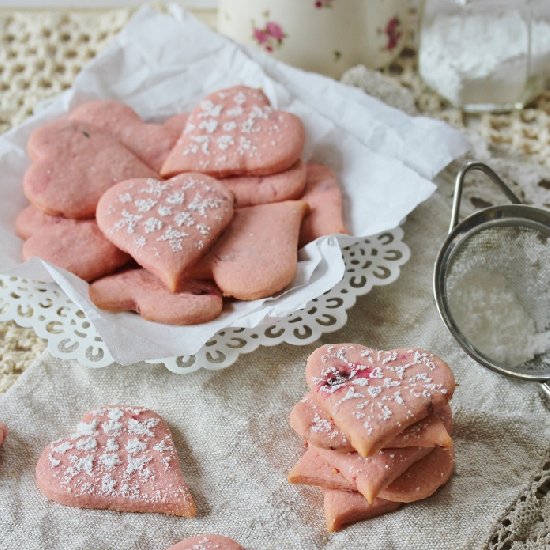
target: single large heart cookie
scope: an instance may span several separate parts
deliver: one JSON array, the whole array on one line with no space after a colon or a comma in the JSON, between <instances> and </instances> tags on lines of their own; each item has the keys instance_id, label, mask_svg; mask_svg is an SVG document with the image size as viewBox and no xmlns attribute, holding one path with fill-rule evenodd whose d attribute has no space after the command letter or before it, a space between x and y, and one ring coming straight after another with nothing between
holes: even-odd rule
<instances>
[{"instance_id":1,"label":"single large heart cookie","mask_svg":"<svg viewBox=\"0 0 550 550\"><path fill-rule=\"evenodd\" d=\"M137 311L142 318L161 323L177 325L187 325L207 322L218 317L221 313L223 305L221 294L215 285L207 281L185 280L179 293L171 293L156 276L144 269L130 269L98 280L89 287L89 296L93 303L101 309L117 312L124 311Z\"/></svg>"},{"instance_id":2,"label":"single large heart cookie","mask_svg":"<svg viewBox=\"0 0 550 550\"><path fill-rule=\"evenodd\" d=\"M153 273L173 292L177 292L183 283L184 271L201 257L230 222L233 215L233 197L230 191L214 179L200 174L184 174L167 181L152 179L134 179L123 182L111 188L102 196L97 208L97 223L109 240L128 253L141 265Z\"/></svg>"},{"instance_id":3,"label":"single large heart cookie","mask_svg":"<svg viewBox=\"0 0 550 550\"><path fill-rule=\"evenodd\" d=\"M86 123L102 129L110 133L146 164L158 173L180 134L169 125L151 124L146 124L133 109L123 103L112 100L97 100L83 103L69 113L69 120Z\"/></svg>"},{"instance_id":4,"label":"single large heart cookie","mask_svg":"<svg viewBox=\"0 0 550 550\"><path fill-rule=\"evenodd\" d=\"M189 171L203 172L218 177L249 175L260 176L275 174L288 169L300 158L305 143L305 132L302 122L293 114L273 109L261 91L243 86L239 86L213 93L206 97L190 114L184 132L162 167L161 174L167 176Z\"/></svg>"},{"instance_id":5,"label":"single large heart cookie","mask_svg":"<svg viewBox=\"0 0 550 550\"><path fill-rule=\"evenodd\" d=\"M297 266L297 242L301 221L307 209L307 205L302 201L287 201L280 203L274 203L239 209L235 209L235 216L228 229L213 247L211 251L190 270L189 277L213 279L224 295L243 300L252 300L271 296L289 285L295 277Z\"/></svg>"},{"instance_id":6,"label":"single large heart cookie","mask_svg":"<svg viewBox=\"0 0 550 550\"><path fill-rule=\"evenodd\" d=\"M37 230L23 243L22 255L25 260L35 256L43 259L76 275L82 279L89 282L111 273L129 262L130 256L117 248L114 244L105 237L94 220L83 220L61 219L56 224L46 226L41 230Z\"/></svg>"},{"instance_id":7,"label":"single large heart cookie","mask_svg":"<svg viewBox=\"0 0 550 550\"><path fill-rule=\"evenodd\" d=\"M64 120L60 120L45 125L33 132L29 140L27 150L33 162L24 175L23 186L25 194L31 203L47 214L79 219L94 218L97 203L102 194L115 183L132 178L156 177L156 173L132 153L108 132L87 124Z\"/></svg>"},{"instance_id":8,"label":"single large heart cookie","mask_svg":"<svg viewBox=\"0 0 550 550\"><path fill-rule=\"evenodd\" d=\"M329 415L315 403L310 392L299 402L295 405L290 414L290 423L295 432L314 446L345 453L355 451L349 441L349 437L340 430ZM430 415L405 429L386 444L384 448L423 447L433 447L437 446L450 447L453 442L449 434L452 424L452 412L447 402L438 405Z\"/></svg>"},{"instance_id":9,"label":"single large heart cookie","mask_svg":"<svg viewBox=\"0 0 550 550\"><path fill-rule=\"evenodd\" d=\"M433 354L417 349L398 349L390 351L378 351L356 344L324 345L313 352L308 359L306 370L306 380L316 404L331 417L338 428L348 435L352 445L362 457L372 456L406 428L428 416L436 405L446 402L451 398L455 387L454 377L447 364Z\"/></svg>"},{"instance_id":10,"label":"single large heart cookie","mask_svg":"<svg viewBox=\"0 0 550 550\"><path fill-rule=\"evenodd\" d=\"M177 454L169 427L157 413L145 408L120 406L103 408L86 413L79 424L75 434L58 440L47 446L39 458L36 468L36 478L39 489L48 498L61 504L84 508L106 509L124 512L154 512L187 517L195 517L195 507L191 495L182 475Z\"/></svg>"}]
</instances>

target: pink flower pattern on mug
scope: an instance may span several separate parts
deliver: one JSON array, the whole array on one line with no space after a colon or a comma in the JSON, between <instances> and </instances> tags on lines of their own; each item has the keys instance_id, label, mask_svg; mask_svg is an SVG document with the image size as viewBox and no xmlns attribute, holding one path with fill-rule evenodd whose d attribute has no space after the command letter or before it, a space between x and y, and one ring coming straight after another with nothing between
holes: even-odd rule
<instances>
[{"instance_id":1,"label":"pink flower pattern on mug","mask_svg":"<svg viewBox=\"0 0 550 550\"><path fill-rule=\"evenodd\" d=\"M333 4L334 0L315 0L314 4L315 8L319 9L324 8L328 8L333 7Z\"/></svg>"},{"instance_id":2,"label":"pink flower pattern on mug","mask_svg":"<svg viewBox=\"0 0 550 550\"><path fill-rule=\"evenodd\" d=\"M263 28L257 27L253 20L252 27L253 39L267 52L272 53L276 48L280 48L287 36L280 24L273 21L268 21Z\"/></svg>"}]
</instances>

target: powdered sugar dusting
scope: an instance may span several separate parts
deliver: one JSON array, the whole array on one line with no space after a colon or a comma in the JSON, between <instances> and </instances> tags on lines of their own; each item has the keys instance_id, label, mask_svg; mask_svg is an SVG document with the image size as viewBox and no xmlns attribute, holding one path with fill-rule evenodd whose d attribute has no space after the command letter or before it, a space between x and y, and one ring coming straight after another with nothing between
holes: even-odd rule
<instances>
[{"instance_id":1,"label":"powdered sugar dusting","mask_svg":"<svg viewBox=\"0 0 550 550\"><path fill-rule=\"evenodd\" d=\"M345 420L370 435L375 431L382 433L386 430L385 425L391 422L399 427L403 422L406 427L418 415L427 416L432 402L445 400L449 391L448 384L452 384L452 376L448 368L429 353L417 349L405 350L379 351L352 345L324 346L318 365L311 375L311 382L317 395L329 402L328 407L335 418L340 414L345 415Z\"/></svg>"},{"instance_id":2,"label":"powdered sugar dusting","mask_svg":"<svg viewBox=\"0 0 550 550\"><path fill-rule=\"evenodd\" d=\"M212 94L200 103L190 116L179 144L179 155L193 158L197 169L220 168L228 163L238 165L240 157L258 157L268 144L272 148L277 146L283 138L281 131L286 125L287 114L273 109L261 91L251 88L240 86ZM255 136L266 136L272 137L265 145Z\"/></svg>"},{"instance_id":3,"label":"powdered sugar dusting","mask_svg":"<svg viewBox=\"0 0 550 550\"><path fill-rule=\"evenodd\" d=\"M188 503L190 497L178 467L177 455L170 433L157 414L147 409L131 407L107 407L89 412L79 426L85 434L77 433L70 438L58 440L47 449L45 456L51 479L68 493L76 497L82 496L115 498L119 501L137 501L151 504L158 503L173 503L180 500Z\"/></svg>"},{"instance_id":4,"label":"powdered sugar dusting","mask_svg":"<svg viewBox=\"0 0 550 550\"><path fill-rule=\"evenodd\" d=\"M174 179L162 182L151 178L118 184L123 188L131 189L132 193L120 192L114 194L120 204L111 203L100 213L101 220L100 225L106 233L116 238L119 233L124 240L118 245L130 252L158 247L157 252L160 258L160 251L165 251L171 254L202 249L206 239L216 235L219 230L215 226L215 222L223 220L222 209L230 211L232 207L232 195L224 188L208 182L206 176L187 174ZM127 195L131 200L120 200ZM128 244L129 248L124 248L124 243Z\"/></svg>"}]
</instances>

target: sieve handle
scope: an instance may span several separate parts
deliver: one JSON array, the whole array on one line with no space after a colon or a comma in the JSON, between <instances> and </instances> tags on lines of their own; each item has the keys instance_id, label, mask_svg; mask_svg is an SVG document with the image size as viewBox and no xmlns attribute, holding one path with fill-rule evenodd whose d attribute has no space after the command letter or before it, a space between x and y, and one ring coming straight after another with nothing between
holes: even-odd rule
<instances>
[{"instance_id":1,"label":"sieve handle","mask_svg":"<svg viewBox=\"0 0 550 550\"><path fill-rule=\"evenodd\" d=\"M456 178L449 232L450 234L459 223L459 213L465 176L472 171L481 171L493 181L513 204L522 204L520 199L515 195L498 175L486 164L479 162L468 162L460 171Z\"/></svg>"}]
</instances>

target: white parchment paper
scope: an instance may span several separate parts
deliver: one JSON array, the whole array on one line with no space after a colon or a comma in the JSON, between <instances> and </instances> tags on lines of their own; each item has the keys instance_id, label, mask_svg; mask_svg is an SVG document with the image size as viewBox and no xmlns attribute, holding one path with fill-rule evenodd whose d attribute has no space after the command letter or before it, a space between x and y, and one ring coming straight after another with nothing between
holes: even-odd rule
<instances>
[{"instance_id":1,"label":"white parchment paper","mask_svg":"<svg viewBox=\"0 0 550 550\"><path fill-rule=\"evenodd\" d=\"M0 138L0 272L55 282L84 310L117 361L126 365L137 361L194 353L219 330L229 326L254 327L263 322L283 318L334 286L342 277L344 269L340 248L345 243L395 227L420 203L429 197L436 188L431 179L446 165L467 150L467 143L461 135L441 122L419 117L413 118L355 90L327 78L293 69L262 54L244 49L208 29L175 3L168 14L162 14L149 7L140 9L110 46L81 72L71 89L49 102L33 117ZM304 157L328 164L339 176L344 191L346 222L352 237L323 237L300 251L297 277L290 289L275 298L227 305L220 319L199 326L175 327L148 322L130 313L111 314L98 310L88 299L87 284L73 275L37 259L21 264L21 242L14 232L14 217L26 205L21 186L22 175L30 163L25 151L27 139L35 128L63 114L76 105L92 98L114 98L126 102L147 120L161 120L178 112L191 110L206 93L235 84L243 84L263 88L274 106L293 112L302 118L308 135Z\"/></svg>"}]
</instances>

